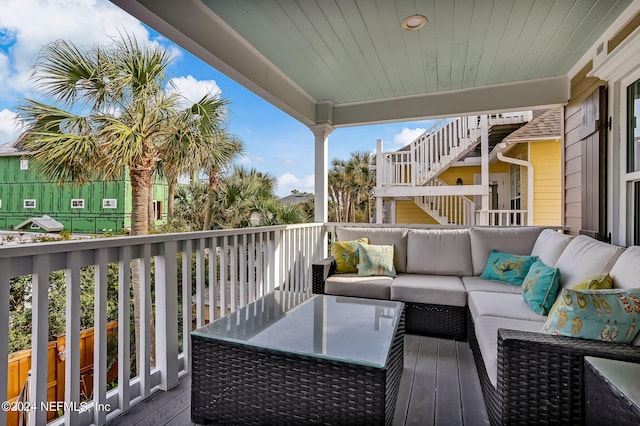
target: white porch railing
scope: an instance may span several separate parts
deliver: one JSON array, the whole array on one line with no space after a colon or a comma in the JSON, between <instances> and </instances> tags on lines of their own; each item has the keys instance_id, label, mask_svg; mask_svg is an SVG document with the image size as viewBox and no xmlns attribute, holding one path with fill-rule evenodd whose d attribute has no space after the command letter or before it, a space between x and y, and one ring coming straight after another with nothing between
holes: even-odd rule
<instances>
[{"instance_id":1,"label":"white porch railing","mask_svg":"<svg viewBox=\"0 0 640 426\"><path fill-rule=\"evenodd\" d=\"M499 226L526 226L528 223L527 210L478 210L476 213L476 224L480 225Z\"/></svg>"},{"instance_id":2,"label":"white porch railing","mask_svg":"<svg viewBox=\"0 0 640 426\"><path fill-rule=\"evenodd\" d=\"M440 224L453 224L469 226L475 224L475 203L470 199L461 195L433 195L429 196L422 196L414 197L414 202L437 221ZM426 186L448 186L446 183L437 178L433 178Z\"/></svg>"},{"instance_id":3,"label":"white porch railing","mask_svg":"<svg viewBox=\"0 0 640 426\"><path fill-rule=\"evenodd\" d=\"M48 294L50 272L62 270L66 271L66 341L65 400L59 402L65 407L81 407L87 410L67 410L54 424L77 425L102 424L144 399L157 389L167 390L175 386L180 376L190 371L190 333L194 324L199 327L205 324L205 298L209 301L208 311L210 320L237 309L279 286L287 290L309 291L311 287L311 264L325 255L325 233L323 223L256 228L73 241L0 247L0 358L8 359L9 293L11 278L31 274L33 299L31 387L29 400L34 402L36 409L30 413L30 425L46 424L46 410L41 409L47 400ZM81 406L79 359L81 268L94 265L95 292L93 401ZM107 393L107 267L111 263L118 264L118 387ZM136 357L140 374L130 378L130 365L132 354L130 350L131 271L139 271L140 293L140 322L141 348ZM188 305L182 309L182 352L179 351L179 291ZM151 331L149 326L155 306L155 358L150 352ZM7 389L8 372L6 364L0 366L0 389ZM6 424L6 412L0 410L0 424ZM193 312L191 302L195 286L196 303ZM177 266L181 254L182 275Z\"/></svg>"}]
</instances>

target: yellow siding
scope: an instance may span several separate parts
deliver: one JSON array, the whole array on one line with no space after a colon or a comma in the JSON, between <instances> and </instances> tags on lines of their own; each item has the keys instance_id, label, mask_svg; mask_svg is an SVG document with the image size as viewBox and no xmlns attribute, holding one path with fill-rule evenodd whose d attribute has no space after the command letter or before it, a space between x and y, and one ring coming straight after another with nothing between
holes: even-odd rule
<instances>
[{"instance_id":1,"label":"yellow siding","mask_svg":"<svg viewBox=\"0 0 640 426\"><path fill-rule=\"evenodd\" d=\"M434 219L411 200L396 200L396 223L401 224L437 224L437 221Z\"/></svg>"},{"instance_id":2,"label":"yellow siding","mask_svg":"<svg viewBox=\"0 0 640 426\"><path fill-rule=\"evenodd\" d=\"M561 151L562 147L560 141L542 141L530 143L530 161L533 165L534 171L534 225L559 226L562 224L562 186Z\"/></svg>"}]
</instances>

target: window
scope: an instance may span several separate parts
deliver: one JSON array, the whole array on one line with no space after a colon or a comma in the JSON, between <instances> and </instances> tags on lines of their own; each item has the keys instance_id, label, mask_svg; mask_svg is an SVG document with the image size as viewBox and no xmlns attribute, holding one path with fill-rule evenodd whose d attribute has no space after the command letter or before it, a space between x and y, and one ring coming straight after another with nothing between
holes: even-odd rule
<instances>
[{"instance_id":1,"label":"window","mask_svg":"<svg viewBox=\"0 0 640 426\"><path fill-rule=\"evenodd\" d=\"M29 159L21 159L20 162L20 170L28 170Z\"/></svg>"},{"instance_id":2,"label":"window","mask_svg":"<svg viewBox=\"0 0 640 426\"><path fill-rule=\"evenodd\" d=\"M30 228L31 229L36 229L34 230L41 229L41 227L35 223L31 223Z\"/></svg>"},{"instance_id":3,"label":"window","mask_svg":"<svg viewBox=\"0 0 640 426\"><path fill-rule=\"evenodd\" d=\"M640 78L627 86L626 144L627 162L626 166L627 172L624 176L627 187L627 243L631 245L640 245L640 227L638 223L638 217L640 217L640 105Z\"/></svg>"},{"instance_id":4,"label":"window","mask_svg":"<svg viewBox=\"0 0 640 426\"><path fill-rule=\"evenodd\" d=\"M0 198L0 208L2 208L2 201Z\"/></svg>"},{"instance_id":5,"label":"window","mask_svg":"<svg viewBox=\"0 0 640 426\"><path fill-rule=\"evenodd\" d=\"M154 216L156 220L158 220L162 219L162 202L160 201L154 200L153 202Z\"/></svg>"},{"instance_id":6,"label":"window","mask_svg":"<svg viewBox=\"0 0 640 426\"><path fill-rule=\"evenodd\" d=\"M103 199L102 202L102 208L105 209L113 209L117 208L117 199Z\"/></svg>"},{"instance_id":7,"label":"window","mask_svg":"<svg viewBox=\"0 0 640 426\"><path fill-rule=\"evenodd\" d=\"M26 208L36 208L36 200L34 199L26 199L24 200L23 201L23 207Z\"/></svg>"},{"instance_id":8,"label":"window","mask_svg":"<svg viewBox=\"0 0 640 426\"><path fill-rule=\"evenodd\" d=\"M84 202L86 200L82 199L72 199L71 202L71 208L74 209L81 209L85 207Z\"/></svg>"}]
</instances>

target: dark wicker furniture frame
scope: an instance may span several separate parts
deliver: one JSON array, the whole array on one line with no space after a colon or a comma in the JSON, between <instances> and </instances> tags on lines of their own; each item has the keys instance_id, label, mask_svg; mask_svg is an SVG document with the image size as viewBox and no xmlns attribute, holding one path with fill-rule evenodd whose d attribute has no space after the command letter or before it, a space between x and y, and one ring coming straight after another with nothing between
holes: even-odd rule
<instances>
[{"instance_id":1,"label":"dark wicker furniture frame","mask_svg":"<svg viewBox=\"0 0 640 426\"><path fill-rule=\"evenodd\" d=\"M405 325L407 333L424 335L450 337L462 341L467 340L466 319L466 307L458 307L443 305L405 302L405 309L406 321ZM312 292L318 294L325 294L325 282L327 278L335 272L336 264L334 257L328 257L312 265Z\"/></svg>"},{"instance_id":2,"label":"dark wicker furniture frame","mask_svg":"<svg viewBox=\"0 0 640 426\"><path fill-rule=\"evenodd\" d=\"M404 309L400 315L384 368L378 368L296 354L192 335L191 419L197 423L252 425L293 424L390 425L393 418L403 366L404 338Z\"/></svg>"},{"instance_id":3,"label":"dark wicker furniture frame","mask_svg":"<svg viewBox=\"0 0 640 426\"><path fill-rule=\"evenodd\" d=\"M627 395L622 392L620 388L613 383L597 368L589 362L585 361L586 403L586 426L612 425L621 426L636 426L640 424L640 407ZM633 371L629 371L629 374L636 374L637 370Z\"/></svg>"},{"instance_id":4,"label":"dark wicker furniture frame","mask_svg":"<svg viewBox=\"0 0 640 426\"><path fill-rule=\"evenodd\" d=\"M491 425L537 425L546 424L585 425L585 383L584 356L591 356L635 362L640 362L640 347L560 336L555 336L539 333L502 329L498 329L497 387L492 385L487 374L475 334L472 320L469 314L469 343L473 352Z\"/></svg>"}]
</instances>

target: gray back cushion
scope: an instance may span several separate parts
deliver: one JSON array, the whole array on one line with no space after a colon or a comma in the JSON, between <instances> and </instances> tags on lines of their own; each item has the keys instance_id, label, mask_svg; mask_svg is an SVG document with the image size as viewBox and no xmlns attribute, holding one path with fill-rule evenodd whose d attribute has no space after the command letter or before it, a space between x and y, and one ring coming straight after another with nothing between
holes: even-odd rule
<instances>
[{"instance_id":1,"label":"gray back cushion","mask_svg":"<svg viewBox=\"0 0 640 426\"><path fill-rule=\"evenodd\" d=\"M631 246L622 253L616 261L611 270L610 274L614 282L614 287L619 288L640 288L640 246Z\"/></svg>"},{"instance_id":2,"label":"gray back cushion","mask_svg":"<svg viewBox=\"0 0 640 426\"><path fill-rule=\"evenodd\" d=\"M402 273L406 272L407 244L407 228L381 228L371 227L367 228L349 227L339 228L336 231L338 241L349 241L365 237L369 239L369 244L376 245L394 245L394 265L397 272Z\"/></svg>"},{"instance_id":3,"label":"gray back cushion","mask_svg":"<svg viewBox=\"0 0 640 426\"><path fill-rule=\"evenodd\" d=\"M563 288L569 287L582 281L592 276L610 271L615 262L625 249L609 244L608 244L583 235L579 235L572 239L558 259L555 265L560 271L560 286Z\"/></svg>"},{"instance_id":4,"label":"gray back cushion","mask_svg":"<svg viewBox=\"0 0 640 426\"><path fill-rule=\"evenodd\" d=\"M507 253L522 255L530 255L533 247L537 239L543 228L537 227L508 227L506 228L474 227L470 229L470 238L472 257L473 271L474 275L480 275L486 266L491 250L495 250Z\"/></svg>"},{"instance_id":5,"label":"gray back cushion","mask_svg":"<svg viewBox=\"0 0 640 426\"><path fill-rule=\"evenodd\" d=\"M531 255L536 256L547 266L554 266L560 256L573 237L558 232L551 229L544 229L539 235L535 243L531 252Z\"/></svg>"},{"instance_id":6,"label":"gray back cushion","mask_svg":"<svg viewBox=\"0 0 640 426\"><path fill-rule=\"evenodd\" d=\"M409 230L407 242L407 262L406 273L465 276L472 275L471 252L470 238L468 229L460 230Z\"/></svg>"}]
</instances>

